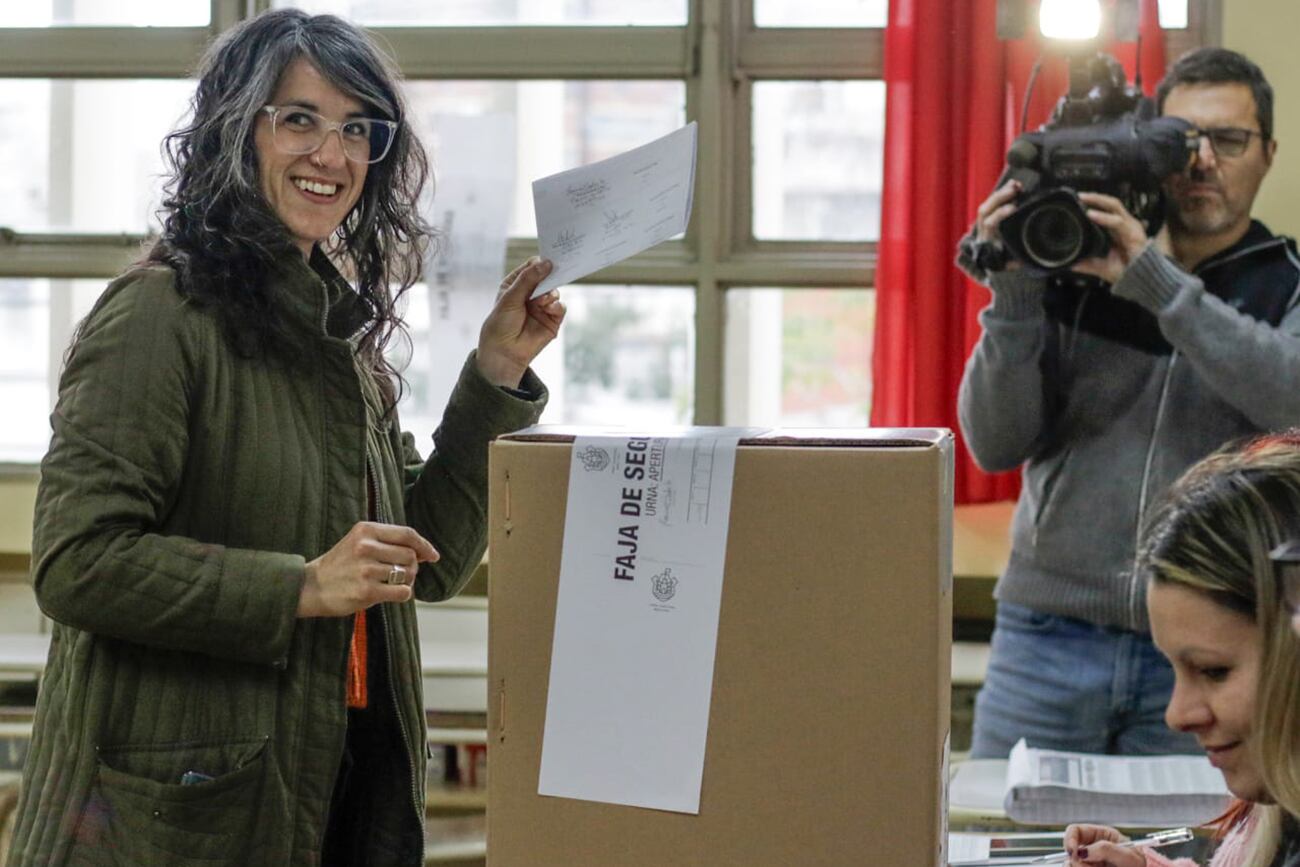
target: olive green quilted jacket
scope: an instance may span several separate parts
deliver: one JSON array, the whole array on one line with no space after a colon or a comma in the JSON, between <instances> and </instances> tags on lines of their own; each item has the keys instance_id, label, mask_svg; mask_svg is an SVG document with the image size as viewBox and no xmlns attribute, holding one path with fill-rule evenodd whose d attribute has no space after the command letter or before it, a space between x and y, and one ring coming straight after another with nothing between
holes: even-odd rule
<instances>
[{"instance_id":1,"label":"olive green quilted jacket","mask_svg":"<svg viewBox=\"0 0 1300 867\"><path fill-rule=\"evenodd\" d=\"M367 419L349 336L359 324L354 294L318 251L309 266L299 256L286 261L276 282L297 337L292 364L245 358L231 351L214 316L179 296L168 268L136 270L113 282L92 311L61 379L50 450L42 465L33 548L34 583L40 606L56 622L18 813L10 867L65 865L316 865L346 730L345 673L352 618L296 619L305 561L325 552L366 516ZM414 526L442 553L439 563L422 565L415 587L419 600L441 600L458 592L485 548L487 453L491 437L535 422L546 390L530 371L522 387L541 398L521 401L478 376L471 357L460 377L426 463L394 426L382 434L378 493L393 522ZM414 604L372 607L387 633L390 696L372 698L395 708L406 773L395 774L375 812L408 833L423 817L424 721ZM182 786L182 774L196 769L214 780ZM378 863L411 863L409 848Z\"/></svg>"}]
</instances>

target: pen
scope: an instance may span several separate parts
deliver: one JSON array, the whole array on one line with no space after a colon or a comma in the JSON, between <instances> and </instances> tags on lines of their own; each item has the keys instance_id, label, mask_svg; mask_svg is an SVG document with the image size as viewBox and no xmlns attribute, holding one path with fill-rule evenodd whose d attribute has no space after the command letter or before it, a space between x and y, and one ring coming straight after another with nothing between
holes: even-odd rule
<instances>
[{"instance_id":1,"label":"pen","mask_svg":"<svg viewBox=\"0 0 1300 867\"><path fill-rule=\"evenodd\" d=\"M1185 827L1155 832L1145 837L1114 844L1123 848L1147 847L1156 848L1189 841L1193 839L1194 835L1190 828ZM1063 852L1032 858L1028 863L1039 864L1062 863L1068 860L1070 856Z\"/></svg>"}]
</instances>

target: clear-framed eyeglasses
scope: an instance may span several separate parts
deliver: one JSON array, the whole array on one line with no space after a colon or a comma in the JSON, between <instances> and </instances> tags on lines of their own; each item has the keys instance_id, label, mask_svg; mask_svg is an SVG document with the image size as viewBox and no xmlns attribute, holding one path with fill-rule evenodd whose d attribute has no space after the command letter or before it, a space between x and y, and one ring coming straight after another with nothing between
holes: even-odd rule
<instances>
[{"instance_id":1,"label":"clear-framed eyeglasses","mask_svg":"<svg viewBox=\"0 0 1300 867\"><path fill-rule=\"evenodd\" d=\"M355 117L339 122L332 121L311 110L295 105L278 106L266 105L260 110L267 114L272 125L273 142L278 149L287 154L300 154L311 153L323 146L329 133L337 131L346 159L362 163L376 163L384 158L392 145L398 125L395 121L375 118Z\"/></svg>"},{"instance_id":2,"label":"clear-framed eyeglasses","mask_svg":"<svg viewBox=\"0 0 1300 867\"><path fill-rule=\"evenodd\" d=\"M1234 157L1241 156L1247 149L1253 136L1263 138L1263 134L1259 131L1242 128L1230 127L1218 127L1214 128L1203 128L1198 130L1200 136L1208 140L1215 155L1221 157Z\"/></svg>"},{"instance_id":3,"label":"clear-framed eyeglasses","mask_svg":"<svg viewBox=\"0 0 1300 867\"><path fill-rule=\"evenodd\" d=\"M1276 576L1278 595L1291 615L1300 614L1300 540L1290 540L1279 545L1270 552L1270 558L1277 566L1274 571Z\"/></svg>"}]
</instances>

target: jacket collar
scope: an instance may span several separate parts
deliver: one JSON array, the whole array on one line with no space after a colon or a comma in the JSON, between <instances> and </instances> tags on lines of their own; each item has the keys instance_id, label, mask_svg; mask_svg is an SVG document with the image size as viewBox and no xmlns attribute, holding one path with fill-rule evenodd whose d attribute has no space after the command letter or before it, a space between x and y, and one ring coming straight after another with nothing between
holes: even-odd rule
<instances>
[{"instance_id":1,"label":"jacket collar","mask_svg":"<svg viewBox=\"0 0 1300 867\"><path fill-rule=\"evenodd\" d=\"M296 249L286 254L269 275L272 290L277 296L290 321L298 328L311 335L349 339L356 335L370 319L365 303L317 244L306 262Z\"/></svg>"},{"instance_id":2,"label":"jacket collar","mask_svg":"<svg viewBox=\"0 0 1300 867\"><path fill-rule=\"evenodd\" d=\"M1206 270L1241 258L1258 254L1265 250L1285 246L1288 240L1284 237L1274 235L1262 222L1252 219L1246 233L1234 244L1200 262L1192 272L1199 275Z\"/></svg>"},{"instance_id":3,"label":"jacket collar","mask_svg":"<svg viewBox=\"0 0 1300 867\"><path fill-rule=\"evenodd\" d=\"M1293 240L1284 236L1276 236L1261 222L1253 220L1248 230L1238 242L1201 263L1193 272L1203 280L1206 290L1240 312L1276 327L1288 311L1295 305L1300 284L1300 263L1297 259Z\"/></svg>"}]
</instances>

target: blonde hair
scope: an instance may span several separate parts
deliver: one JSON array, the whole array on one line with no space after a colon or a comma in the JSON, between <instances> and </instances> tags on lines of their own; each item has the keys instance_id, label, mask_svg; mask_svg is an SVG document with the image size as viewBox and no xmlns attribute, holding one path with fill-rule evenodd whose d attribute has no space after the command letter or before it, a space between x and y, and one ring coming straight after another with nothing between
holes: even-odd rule
<instances>
[{"instance_id":1,"label":"blonde hair","mask_svg":"<svg viewBox=\"0 0 1300 867\"><path fill-rule=\"evenodd\" d=\"M1267 436L1222 449L1194 465L1173 485L1148 524L1139 554L1139 566L1153 582L1184 586L1237 613L1247 616L1260 628L1261 658L1250 749L1265 789L1274 805L1257 804L1251 809L1256 821L1243 867L1267 867L1275 856L1282 838L1283 811L1300 817L1300 647L1279 592L1280 570L1300 570L1300 565L1274 563L1269 553L1282 542L1300 538L1300 432Z\"/></svg>"}]
</instances>

